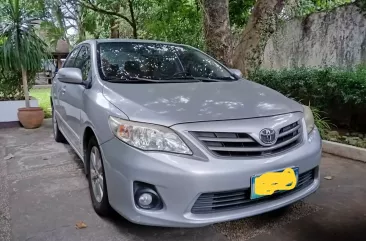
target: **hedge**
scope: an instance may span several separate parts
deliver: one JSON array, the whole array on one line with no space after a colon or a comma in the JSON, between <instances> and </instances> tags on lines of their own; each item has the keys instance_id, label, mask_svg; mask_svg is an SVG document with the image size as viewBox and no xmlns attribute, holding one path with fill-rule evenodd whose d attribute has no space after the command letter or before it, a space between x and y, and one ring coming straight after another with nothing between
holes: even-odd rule
<instances>
[{"instance_id":1,"label":"hedge","mask_svg":"<svg viewBox=\"0 0 366 241\"><path fill-rule=\"evenodd\" d=\"M22 78L21 71L7 71L3 70L0 66L0 101L7 100L24 100L24 93L22 85ZM35 79L36 74L34 73L28 72L28 87L30 88L34 85Z\"/></svg>"},{"instance_id":2,"label":"hedge","mask_svg":"<svg viewBox=\"0 0 366 241\"><path fill-rule=\"evenodd\" d=\"M313 106L326 113L332 124L335 124L338 128L342 128L359 131L366 131L366 67L359 67L352 70L346 70L331 68L321 69L303 68L276 70L259 70L251 74L249 79L274 89L287 96L307 105Z\"/></svg>"}]
</instances>

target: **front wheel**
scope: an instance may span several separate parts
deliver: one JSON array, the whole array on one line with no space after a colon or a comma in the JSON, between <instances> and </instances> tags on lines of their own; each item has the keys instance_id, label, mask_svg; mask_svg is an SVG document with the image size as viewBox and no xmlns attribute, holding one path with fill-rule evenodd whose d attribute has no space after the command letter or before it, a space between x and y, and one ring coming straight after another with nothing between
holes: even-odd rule
<instances>
[{"instance_id":1,"label":"front wheel","mask_svg":"<svg viewBox=\"0 0 366 241\"><path fill-rule=\"evenodd\" d=\"M107 191L105 174L104 170L103 161L99 147L95 137L93 137L89 142L87 150L86 160L88 171L88 176L89 188L93 207L97 214L103 216L108 216L111 212L111 208L109 203Z\"/></svg>"}]
</instances>

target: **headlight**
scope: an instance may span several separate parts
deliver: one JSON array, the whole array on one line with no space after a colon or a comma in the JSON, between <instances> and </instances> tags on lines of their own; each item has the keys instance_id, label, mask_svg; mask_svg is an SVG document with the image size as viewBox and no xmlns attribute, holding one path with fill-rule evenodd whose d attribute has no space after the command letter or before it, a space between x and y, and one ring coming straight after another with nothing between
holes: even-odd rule
<instances>
[{"instance_id":1,"label":"headlight","mask_svg":"<svg viewBox=\"0 0 366 241\"><path fill-rule=\"evenodd\" d=\"M161 151L177 153L184 154L192 154L191 150L187 146L183 141L175 132L170 129L166 127L150 124L141 123L123 120L115 117L109 117L109 125L111 129L115 136L124 142L130 145L143 150L156 151Z\"/></svg>"},{"instance_id":2,"label":"headlight","mask_svg":"<svg viewBox=\"0 0 366 241\"><path fill-rule=\"evenodd\" d=\"M315 126L313 113L312 112L309 106L307 106L303 105L304 109L304 117L306 125L307 131L307 133L309 133L313 130Z\"/></svg>"}]
</instances>

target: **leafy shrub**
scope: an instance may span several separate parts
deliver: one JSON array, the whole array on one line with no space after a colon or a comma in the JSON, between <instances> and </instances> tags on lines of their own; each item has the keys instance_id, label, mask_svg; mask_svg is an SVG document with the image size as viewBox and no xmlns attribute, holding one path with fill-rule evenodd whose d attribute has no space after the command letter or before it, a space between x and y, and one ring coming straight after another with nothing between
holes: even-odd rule
<instances>
[{"instance_id":1,"label":"leafy shrub","mask_svg":"<svg viewBox=\"0 0 366 241\"><path fill-rule=\"evenodd\" d=\"M316 127L317 127L322 138L325 139L327 134L331 129L332 124L330 122L328 118L324 117L326 113L323 112L314 107L311 107L312 113L313 111L314 120Z\"/></svg>"},{"instance_id":2,"label":"leafy shrub","mask_svg":"<svg viewBox=\"0 0 366 241\"><path fill-rule=\"evenodd\" d=\"M22 85L22 78L21 71L6 71L0 68L0 101L5 100L24 100L24 93ZM30 89L33 85L35 81L35 73L28 72L28 86Z\"/></svg>"},{"instance_id":3,"label":"leafy shrub","mask_svg":"<svg viewBox=\"0 0 366 241\"><path fill-rule=\"evenodd\" d=\"M322 112L326 112L330 121L340 127L363 131L366 131L366 122L363 120L366 115L366 67L359 67L352 70L346 70L331 68L322 69L302 68L277 70L259 70L251 74L249 79L274 89L289 97L294 99L304 104L312 103L310 105Z\"/></svg>"}]
</instances>

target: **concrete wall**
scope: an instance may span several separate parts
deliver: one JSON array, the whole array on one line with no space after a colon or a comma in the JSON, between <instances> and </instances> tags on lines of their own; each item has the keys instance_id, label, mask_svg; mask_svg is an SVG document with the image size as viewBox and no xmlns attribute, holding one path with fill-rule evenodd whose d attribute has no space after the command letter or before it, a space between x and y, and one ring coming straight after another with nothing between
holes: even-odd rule
<instances>
[{"instance_id":1,"label":"concrete wall","mask_svg":"<svg viewBox=\"0 0 366 241\"><path fill-rule=\"evenodd\" d=\"M265 49L264 58L262 65L263 68L271 68L275 69L291 67L300 67L304 66L311 67L337 66L342 67L350 67L362 63L366 63L366 17L360 12L358 7L352 4L337 8L330 12L326 13L316 13L300 19L295 19L282 23L278 30L268 42Z\"/></svg>"},{"instance_id":2,"label":"concrete wall","mask_svg":"<svg viewBox=\"0 0 366 241\"><path fill-rule=\"evenodd\" d=\"M18 112L18 108L22 108L25 107L25 100L19 100L17 101L0 101L0 113L2 113L2 115L0 115L0 123L5 122L9 122L18 121L18 115L17 117ZM38 101L37 99L32 98L30 101L30 106L33 107L37 107L39 106Z\"/></svg>"}]
</instances>

